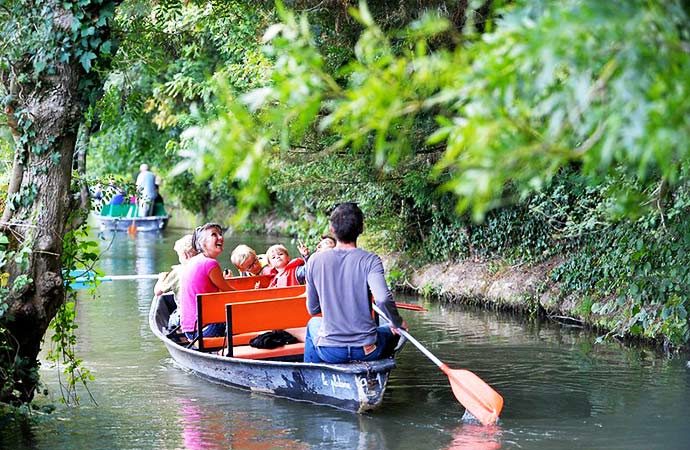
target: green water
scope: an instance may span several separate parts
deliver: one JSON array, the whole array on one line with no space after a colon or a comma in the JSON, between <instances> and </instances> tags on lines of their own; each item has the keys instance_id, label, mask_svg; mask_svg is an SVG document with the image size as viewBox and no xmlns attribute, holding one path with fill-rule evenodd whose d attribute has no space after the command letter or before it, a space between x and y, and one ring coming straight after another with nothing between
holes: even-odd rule
<instances>
[{"instance_id":1,"label":"green water","mask_svg":"<svg viewBox=\"0 0 690 450\"><path fill-rule=\"evenodd\" d=\"M690 449L690 371L687 353L669 358L651 350L611 343L595 344L596 335L551 323L536 323L500 313L426 303L414 297L400 297L401 301L424 303L429 312L403 311L412 334L452 368L468 368L495 387L506 399L499 427L486 428L462 423L463 410L451 392L446 376L410 345L405 348L392 375L381 410L365 416L236 390L206 381L176 367L163 346L149 331L147 320L154 280L102 282L95 300L82 293L79 305L79 354L97 379L88 385L97 404L92 403L82 388L82 405L71 409L60 404L58 372L44 363L40 374L51 394L37 399L38 404L55 403L57 411L25 421L9 417L0 418L0 448L83 449L412 449ZM168 230L163 234L150 234L103 236L101 266L106 274L156 273L176 262L172 245L184 230ZM226 235L226 248L220 263L229 267L229 252L237 243L249 243L259 251L281 240L293 251L295 245L281 238Z\"/></svg>"}]
</instances>

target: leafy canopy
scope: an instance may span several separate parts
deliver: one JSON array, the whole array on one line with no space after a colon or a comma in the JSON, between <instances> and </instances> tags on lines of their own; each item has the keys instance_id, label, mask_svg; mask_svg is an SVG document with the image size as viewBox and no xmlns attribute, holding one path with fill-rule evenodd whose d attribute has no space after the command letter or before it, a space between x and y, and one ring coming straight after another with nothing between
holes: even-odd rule
<instances>
[{"instance_id":1,"label":"leafy canopy","mask_svg":"<svg viewBox=\"0 0 690 450\"><path fill-rule=\"evenodd\" d=\"M365 3L351 12L364 28L354 49L355 58L335 77L327 69L305 14L299 17L278 5L282 23L270 26L264 36L266 52L275 62L269 83L242 96L227 96L228 112L202 129L189 130L191 144L182 168L206 168L210 160L247 187L240 193L240 204L254 205L266 199L261 185L269 159L294 145L313 127L335 137L334 149L369 153L373 164L385 173L427 146L444 145L445 151L434 172L438 176L451 175L444 187L458 196L458 211L471 210L478 221L490 209L540 189L564 167L576 163L588 177L601 177L620 168L639 182L638 193L663 180L673 186L680 181L687 163L688 111L686 79L690 79L687 14L679 2L569 0L564 2L520 1L507 5L491 31L478 36L466 33L459 45L436 48L430 43L450 26L446 20L429 14L391 37L375 24ZM420 139L416 124L425 115L435 115L438 126Z\"/></svg>"}]
</instances>

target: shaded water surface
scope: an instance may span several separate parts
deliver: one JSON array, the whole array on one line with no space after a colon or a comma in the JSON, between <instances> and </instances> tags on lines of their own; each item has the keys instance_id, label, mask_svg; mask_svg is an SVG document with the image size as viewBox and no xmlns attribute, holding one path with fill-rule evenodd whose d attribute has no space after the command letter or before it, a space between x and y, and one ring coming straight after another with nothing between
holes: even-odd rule
<instances>
[{"instance_id":1,"label":"shaded water surface","mask_svg":"<svg viewBox=\"0 0 690 450\"><path fill-rule=\"evenodd\" d=\"M78 449L122 448L201 449L480 449L690 449L690 372L687 354L669 358L647 349L625 347L616 343L595 344L596 335L550 323L537 324L499 313L424 303L429 312L403 311L412 333L452 368L469 368L493 386L506 398L500 426L486 428L462 423L463 410L453 396L445 375L409 344L402 353L391 378L382 408L372 414L360 415L231 389L199 378L176 367L148 327L147 318L154 280L102 282L95 300L81 294L79 309L79 354L97 378L88 385L98 405L91 403L83 390L81 407L71 409L59 404L58 372L44 363L41 375L51 394L38 400L38 404L58 403L57 411L28 422L6 417L0 419L0 448ZM121 233L110 243L110 235L100 242L106 251L100 264L106 274L154 273L168 268L176 259L171 247L182 231L171 230L162 235L139 233L135 238ZM222 266L229 266L229 250L242 241L262 250L277 239L252 236L227 236ZM401 297L402 301L419 302L417 298Z\"/></svg>"}]
</instances>

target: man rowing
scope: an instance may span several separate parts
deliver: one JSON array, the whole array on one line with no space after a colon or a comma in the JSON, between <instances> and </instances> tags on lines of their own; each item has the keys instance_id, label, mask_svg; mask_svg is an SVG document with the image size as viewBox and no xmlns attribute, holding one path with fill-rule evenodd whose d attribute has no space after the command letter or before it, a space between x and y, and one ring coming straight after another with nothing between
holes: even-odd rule
<instances>
[{"instance_id":1,"label":"man rowing","mask_svg":"<svg viewBox=\"0 0 690 450\"><path fill-rule=\"evenodd\" d=\"M309 260L307 266L307 309L311 315L321 313L322 317L312 318L308 324L305 342L304 362L346 363L352 361L370 361L391 356L398 341L397 328L406 328L406 324L399 314L392 295L385 281L383 265L378 256L357 247L357 238L363 231L364 216L356 203L342 203L335 208L330 217L330 230L336 239L336 246L332 250L315 253ZM370 292L379 307L393 322L379 327L372 316Z\"/></svg>"}]
</instances>

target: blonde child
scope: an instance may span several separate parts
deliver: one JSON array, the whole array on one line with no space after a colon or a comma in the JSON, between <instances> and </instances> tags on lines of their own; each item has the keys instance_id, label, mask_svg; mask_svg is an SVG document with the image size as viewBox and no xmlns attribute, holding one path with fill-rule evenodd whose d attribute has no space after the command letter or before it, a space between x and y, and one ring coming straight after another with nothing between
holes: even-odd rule
<instances>
[{"instance_id":1,"label":"blonde child","mask_svg":"<svg viewBox=\"0 0 690 450\"><path fill-rule=\"evenodd\" d=\"M290 259L288 251L286 247L280 244L272 245L266 252L269 263L277 272L268 287L281 287L297 285L301 284L297 277L297 269L305 264L305 260L301 258Z\"/></svg>"},{"instance_id":2,"label":"blonde child","mask_svg":"<svg viewBox=\"0 0 690 450\"><path fill-rule=\"evenodd\" d=\"M252 276L270 274L275 274L275 270L267 263L265 255L257 255L254 249L244 244L240 244L232 251L230 259L232 263L237 269L240 276ZM225 274L227 277L232 275L227 270Z\"/></svg>"},{"instance_id":3,"label":"blonde child","mask_svg":"<svg viewBox=\"0 0 690 450\"><path fill-rule=\"evenodd\" d=\"M194 248L192 234L187 234L176 241L173 248L177 255L180 264L172 266L170 271L160 273L157 281L154 287L154 295L159 296L165 294L172 293L175 303L178 307L172 313L169 318L168 327L170 329L176 328L179 324L180 317L179 315L179 295L181 275L184 267L188 260L198 254L198 251Z\"/></svg>"},{"instance_id":4,"label":"blonde child","mask_svg":"<svg viewBox=\"0 0 690 450\"><path fill-rule=\"evenodd\" d=\"M173 248L177 255L180 264L172 266L170 271L160 273L157 281L154 287L154 295L159 296L165 293L173 293L175 296L175 301L178 302L178 295L180 279L180 275L183 265L192 257L198 253L192 244L192 234L187 234L176 241Z\"/></svg>"}]
</instances>

